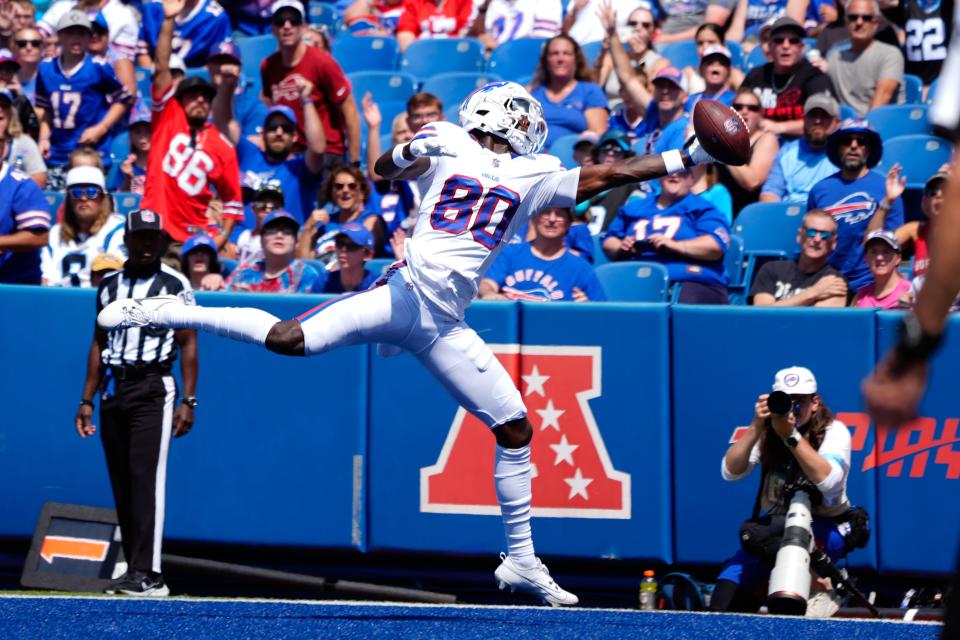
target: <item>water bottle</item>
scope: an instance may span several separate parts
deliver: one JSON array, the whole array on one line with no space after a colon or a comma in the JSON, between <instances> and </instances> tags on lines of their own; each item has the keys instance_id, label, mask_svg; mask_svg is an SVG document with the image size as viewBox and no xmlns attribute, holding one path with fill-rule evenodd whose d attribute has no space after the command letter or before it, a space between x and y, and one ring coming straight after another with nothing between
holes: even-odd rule
<instances>
[{"instance_id":1,"label":"water bottle","mask_svg":"<svg viewBox=\"0 0 960 640\"><path fill-rule=\"evenodd\" d=\"M657 598L658 586L653 569L644 571L640 587L640 596L639 594L640 609L645 610L655 610L657 607Z\"/></svg>"},{"instance_id":2,"label":"water bottle","mask_svg":"<svg viewBox=\"0 0 960 640\"><path fill-rule=\"evenodd\" d=\"M14 165L14 169L18 171L23 172L25 164L23 157L20 155L18 155L15 160Z\"/></svg>"}]
</instances>

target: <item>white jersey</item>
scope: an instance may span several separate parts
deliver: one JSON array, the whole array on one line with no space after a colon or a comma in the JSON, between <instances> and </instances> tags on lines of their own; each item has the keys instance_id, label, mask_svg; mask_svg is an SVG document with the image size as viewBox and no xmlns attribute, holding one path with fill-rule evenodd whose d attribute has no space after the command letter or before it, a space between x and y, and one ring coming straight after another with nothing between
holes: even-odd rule
<instances>
[{"instance_id":1,"label":"white jersey","mask_svg":"<svg viewBox=\"0 0 960 640\"><path fill-rule=\"evenodd\" d=\"M421 293L443 311L459 319L477 294L480 280L498 254L501 247L534 212L550 206L569 207L575 204L580 169L565 171L556 156L497 154L483 147L471 136L458 126L448 122L437 122L424 127L417 135L438 135L455 156L430 157L430 168L417 180L422 197L413 237L407 240L405 254L411 279Z\"/></svg>"},{"instance_id":2,"label":"white jersey","mask_svg":"<svg viewBox=\"0 0 960 640\"><path fill-rule=\"evenodd\" d=\"M550 38L561 32L563 9L560 0L491 0L487 8L485 19L485 31L499 43L522 38Z\"/></svg>"}]
</instances>

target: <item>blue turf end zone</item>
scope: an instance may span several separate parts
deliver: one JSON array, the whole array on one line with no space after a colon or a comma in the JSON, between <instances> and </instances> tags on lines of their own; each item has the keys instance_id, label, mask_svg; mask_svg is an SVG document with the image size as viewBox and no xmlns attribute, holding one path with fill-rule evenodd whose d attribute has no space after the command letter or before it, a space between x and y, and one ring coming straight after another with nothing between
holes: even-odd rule
<instances>
[{"instance_id":1,"label":"blue turf end zone","mask_svg":"<svg viewBox=\"0 0 960 640\"><path fill-rule=\"evenodd\" d=\"M158 600L97 597L0 597L0 639L23 639L66 640L127 638L164 640L192 638L234 640L250 638L290 639L311 638L401 638L408 640L447 638L474 640L545 638L552 640L588 640L643 639L674 640L721 638L727 640L781 638L864 640L933 640L939 637L939 624L852 620L813 620L781 617L594 609L551 609L543 607L520 607L401 605L329 602L323 603L254 600L217 600L174 598Z\"/></svg>"}]
</instances>

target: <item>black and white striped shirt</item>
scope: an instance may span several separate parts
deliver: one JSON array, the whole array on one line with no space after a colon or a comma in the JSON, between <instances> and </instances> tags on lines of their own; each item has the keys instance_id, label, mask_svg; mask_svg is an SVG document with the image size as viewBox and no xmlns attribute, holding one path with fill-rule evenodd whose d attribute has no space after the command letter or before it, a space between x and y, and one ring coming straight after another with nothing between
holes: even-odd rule
<instances>
[{"instance_id":1,"label":"black and white striped shirt","mask_svg":"<svg viewBox=\"0 0 960 640\"><path fill-rule=\"evenodd\" d=\"M119 299L142 298L160 295L177 295L184 304L195 304L190 282L181 274L162 263L157 270L133 275L125 269L106 275L100 283L97 294L97 313L109 303ZM173 361L176 357L177 347L174 337L175 330L149 327L134 327L109 332L106 344L101 351L101 362L107 366L142 365Z\"/></svg>"}]
</instances>

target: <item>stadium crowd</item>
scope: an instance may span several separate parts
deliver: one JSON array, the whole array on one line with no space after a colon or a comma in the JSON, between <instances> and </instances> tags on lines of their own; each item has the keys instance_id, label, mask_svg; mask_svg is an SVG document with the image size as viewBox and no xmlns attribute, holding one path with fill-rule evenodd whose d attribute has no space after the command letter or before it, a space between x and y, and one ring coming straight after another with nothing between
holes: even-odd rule
<instances>
[{"instance_id":1,"label":"stadium crowd","mask_svg":"<svg viewBox=\"0 0 960 640\"><path fill-rule=\"evenodd\" d=\"M412 234L420 197L417 182L391 182L376 174L373 161L392 145L409 141L425 123L456 118L459 102L473 89L498 79L521 82L541 103L550 129L546 148L569 168L680 147L692 132L692 114L700 98L720 101L737 111L751 130L751 161L740 167L713 164L599 194L571 210L547 210L519 229L481 287L481 297L552 301L605 300L603 280L628 276L606 270L605 262L636 261L661 264L678 303L909 307L924 279L928 241L943 200L953 148L931 130L925 117L952 32L952 4L899 0L693 0L406 0L274 1L0 0L0 282L88 288L124 263L124 217L139 208L160 213L164 232L164 262L185 274L195 290L336 294L371 287L386 264L404 257L404 239Z\"/></svg>"}]
</instances>

